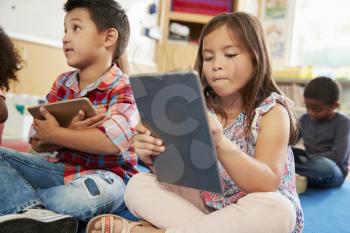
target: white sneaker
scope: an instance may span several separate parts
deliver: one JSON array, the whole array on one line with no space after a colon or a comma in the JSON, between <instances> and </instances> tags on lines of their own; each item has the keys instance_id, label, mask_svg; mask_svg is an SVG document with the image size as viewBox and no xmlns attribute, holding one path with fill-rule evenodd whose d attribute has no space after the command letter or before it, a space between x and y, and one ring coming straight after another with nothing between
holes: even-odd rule
<instances>
[{"instance_id":1,"label":"white sneaker","mask_svg":"<svg viewBox=\"0 0 350 233\"><path fill-rule=\"evenodd\" d=\"M71 216L67 215L57 214L51 211L42 209L29 209L21 214L12 214L8 215L0 216L0 233L77 233L78 224L77 220Z\"/></svg>"}]
</instances>

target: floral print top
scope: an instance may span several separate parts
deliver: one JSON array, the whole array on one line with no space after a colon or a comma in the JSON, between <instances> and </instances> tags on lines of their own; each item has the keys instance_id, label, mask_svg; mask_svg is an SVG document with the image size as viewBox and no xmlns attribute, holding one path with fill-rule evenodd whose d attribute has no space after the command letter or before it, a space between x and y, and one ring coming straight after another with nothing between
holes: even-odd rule
<instances>
[{"instance_id":1,"label":"floral print top","mask_svg":"<svg viewBox=\"0 0 350 233\"><path fill-rule=\"evenodd\" d=\"M224 129L224 135L234 143L249 156L254 157L255 155L256 143L258 135L260 131L259 124L261 117L271 109L278 103L280 103L285 106L292 106L293 104L291 100L274 92L261 103L259 107L255 109L255 114L250 132L246 135L244 135L246 115L242 112L240 113L233 123ZM229 176L227 172L220 162L219 165L219 169L223 180L224 192L223 194L213 193L205 191L201 191L201 195L202 199L207 206L213 209L220 209L237 202L237 200L246 195L235 183ZM295 180L294 156L290 147L288 147L288 151L283 178L279 187L278 192L288 198L293 204L295 208L297 217L296 222L296 226L293 233L297 233L302 232L303 226L304 225L303 214L298 196L296 191Z\"/></svg>"}]
</instances>

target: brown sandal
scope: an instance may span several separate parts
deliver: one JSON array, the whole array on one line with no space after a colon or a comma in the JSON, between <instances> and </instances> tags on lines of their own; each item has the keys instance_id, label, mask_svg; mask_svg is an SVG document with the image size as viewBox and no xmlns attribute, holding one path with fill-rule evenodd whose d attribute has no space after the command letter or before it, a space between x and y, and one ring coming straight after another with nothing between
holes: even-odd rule
<instances>
[{"instance_id":1,"label":"brown sandal","mask_svg":"<svg viewBox=\"0 0 350 233\"><path fill-rule=\"evenodd\" d=\"M103 214L105 215L100 215L93 218L88 222L86 229L86 233L91 233L93 229L93 228L98 221L101 221L101 233L113 233L114 228L114 219L118 219L122 221L122 229L121 233L130 233L132 229L136 226L152 226L152 225L145 221L141 220L137 222L133 222L119 216L110 214Z\"/></svg>"}]
</instances>

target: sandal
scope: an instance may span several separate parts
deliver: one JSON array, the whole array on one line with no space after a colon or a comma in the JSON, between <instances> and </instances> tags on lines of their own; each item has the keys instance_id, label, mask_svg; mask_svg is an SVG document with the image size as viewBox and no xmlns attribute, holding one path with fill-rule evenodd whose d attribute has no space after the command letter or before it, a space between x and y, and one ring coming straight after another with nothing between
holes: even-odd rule
<instances>
[{"instance_id":1,"label":"sandal","mask_svg":"<svg viewBox=\"0 0 350 233\"><path fill-rule=\"evenodd\" d=\"M101 221L102 225L101 226L101 233L113 233L114 227L114 220L117 219L121 220L122 224L122 229L121 233L130 233L132 229L136 226L152 226L151 224L143 220L141 220L137 222L133 222L119 216L111 214L103 214L105 215L100 215L93 218L89 221L86 227L86 233L91 233L93 229L93 228L98 221Z\"/></svg>"}]
</instances>

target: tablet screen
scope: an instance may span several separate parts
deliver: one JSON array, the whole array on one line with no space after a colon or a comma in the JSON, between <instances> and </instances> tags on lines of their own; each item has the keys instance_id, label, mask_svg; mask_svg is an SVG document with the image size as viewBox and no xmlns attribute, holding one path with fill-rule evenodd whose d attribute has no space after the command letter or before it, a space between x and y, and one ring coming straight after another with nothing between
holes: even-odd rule
<instances>
[{"instance_id":1,"label":"tablet screen","mask_svg":"<svg viewBox=\"0 0 350 233\"><path fill-rule=\"evenodd\" d=\"M154 165L157 178L159 181L209 191L221 193L222 189L221 179L218 170L218 165L215 147L210 134L207 118L207 112L198 75L194 72L177 72L175 73L140 75L134 76L129 79L131 83L138 108L140 112L142 123L151 130L152 134L163 140L166 150L158 156L155 156Z\"/></svg>"}]
</instances>

